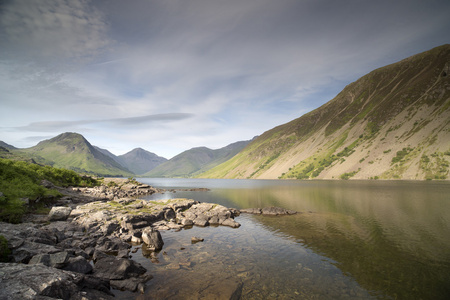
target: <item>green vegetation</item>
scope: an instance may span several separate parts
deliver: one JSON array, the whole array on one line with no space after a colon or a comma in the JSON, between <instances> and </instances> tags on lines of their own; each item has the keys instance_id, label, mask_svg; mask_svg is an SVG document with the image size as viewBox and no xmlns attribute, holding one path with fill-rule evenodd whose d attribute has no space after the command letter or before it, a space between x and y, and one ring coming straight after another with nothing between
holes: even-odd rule
<instances>
[{"instance_id":1,"label":"green vegetation","mask_svg":"<svg viewBox=\"0 0 450 300\"><path fill-rule=\"evenodd\" d=\"M449 173L449 168L450 164L445 158L446 152L442 153L437 152L430 154L430 156L423 154L420 160L420 167L423 171L427 180L437 179L438 180L442 180L446 179Z\"/></svg>"},{"instance_id":2,"label":"green vegetation","mask_svg":"<svg viewBox=\"0 0 450 300\"><path fill-rule=\"evenodd\" d=\"M8 244L6 239L4 236L0 235L0 262L8 262L8 256L9 256L11 252L8 246Z\"/></svg>"},{"instance_id":3,"label":"green vegetation","mask_svg":"<svg viewBox=\"0 0 450 300\"><path fill-rule=\"evenodd\" d=\"M281 153L277 153L268 158L263 164L258 167L258 169L253 172L248 178L252 178L256 173L265 168L272 162L279 157Z\"/></svg>"},{"instance_id":4,"label":"green vegetation","mask_svg":"<svg viewBox=\"0 0 450 300\"><path fill-rule=\"evenodd\" d=\"M406 157L404 156L408 155L412 150L413 152L414 148L406 147L399 151L397 151L396 156L392 158L392 162L393 164L401 161Z\"/></svg>"},{"instance_id":5,"label":"green vegetation","mask_svg":"<svg viewBox=\"0 0 450 300\"><path fill-rule=\"evenodd\" d=\"M28 211L35 209L42 209L42 207L33 207L33 205L26 205L27 201L31 204L39 199L52 199L61 195L57 190L46 188L40 184L42 180L47 180L58 186L93 186L98 185L98 182L90 177L81 176L73 171L64 169L59 169L48 166L43 166L23 161L14 161L6 159L0 159L0 191L2 194L0 198L0 221L4 221L14 223L20 223L22 215Z\"/></svg>"},{"instance_id":6,"label":"green vegetation","mask_svg":"<svg viewBox=\"0 0 450 300\"><path fill-rule=\"evenodd\" d=\"M340 177L342 180L347 180L357 174L360 170L359 168L357 171L354 171L342 174Z\"/></svg>"}]
</instances>

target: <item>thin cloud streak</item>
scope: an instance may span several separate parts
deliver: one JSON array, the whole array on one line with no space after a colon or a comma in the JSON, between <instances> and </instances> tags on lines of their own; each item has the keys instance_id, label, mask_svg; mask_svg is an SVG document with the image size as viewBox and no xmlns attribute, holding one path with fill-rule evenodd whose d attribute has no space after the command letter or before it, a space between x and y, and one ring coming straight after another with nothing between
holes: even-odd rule
<instances>
[{"instance_id":1,"label":"thin cloud streak","mask_svg":"<svg viewBox=\"0 0 450 300\"><path fill-rule=\"evenodd\" d=\"M23 131L21 130L39 132L59 132L80 126L95 124L108 124L108 126L120 127L125 126L131 126L144 125L150 123L161 121L167 122L178 121L188 119L194 116L193 114L183 113L168 113L164 114L159 114L142 116L136 117L120 118L92 120L68 121L51 121L33 122L25 126L13 127L13 129Z\"/></svg>"}]
</instances>

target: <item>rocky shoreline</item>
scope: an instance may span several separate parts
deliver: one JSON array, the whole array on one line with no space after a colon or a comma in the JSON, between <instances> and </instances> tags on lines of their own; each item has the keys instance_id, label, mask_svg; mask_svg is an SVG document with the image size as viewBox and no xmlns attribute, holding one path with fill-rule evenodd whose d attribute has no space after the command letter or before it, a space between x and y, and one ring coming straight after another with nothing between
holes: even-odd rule
<instances>
[{"instance_id":1,"label":"rocky shoreline","mask_svg":"<svg viewBox=\"0 0 450 300\"><path fill-rule=\"evenodd\" d=\"M18 224L0 223L0 233L7 241L10 251L9 262L0 263L0 299L115 299L110 288L144 293L145 283L153 277L141 265L130 259L130 249L133 245L142 244L146 251L160 251L164 243L158 230L180 230L185 227L196 226L222 225L236 228L240 226L233 218L239 214L238 210L228 208L215 204L186 199L173 199L166 201L146 201L137 199L137 197L163 191L139 183L116 179L115 183L93 188L74 188L66 189L54 187L48 181L41 184L57 189L65 195L56 202L47 216L28 216L25 223Z\"/></svg>"}]
</instances>

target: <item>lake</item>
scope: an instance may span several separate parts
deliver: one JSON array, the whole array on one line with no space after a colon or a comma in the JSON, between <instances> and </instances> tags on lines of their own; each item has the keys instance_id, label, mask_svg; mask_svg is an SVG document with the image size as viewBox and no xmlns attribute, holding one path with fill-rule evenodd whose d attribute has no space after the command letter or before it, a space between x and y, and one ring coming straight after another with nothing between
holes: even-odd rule
<instances>
[{"instance_id":1,"label":"lake","mask_svg":"<svg viewBox=\"0 0 450 300\"><path fill-rule=\"evenodd\" d=\"M230 296L230 291L241 290L241 299L450 299L450 186L449 182L425 181L318 181L186 179L165 179L139 178L141 182L164 189L207 188L211 191L165 193L152 195L146 198L152 200L176 198L187 198L220 204L228 207L243 208L276 206L298 211L296 215L275 217L243 214L235 219L242 225L236 229L223 226L186 229L179 231L161 231L165 244L163 250L150 256L138 246L133 258L145 266L154 277L147 283L146 292L137 299L222 299ZM190 239L194 236L204 238L204 242L192 244Z\"/></svg>"}]
</instances>

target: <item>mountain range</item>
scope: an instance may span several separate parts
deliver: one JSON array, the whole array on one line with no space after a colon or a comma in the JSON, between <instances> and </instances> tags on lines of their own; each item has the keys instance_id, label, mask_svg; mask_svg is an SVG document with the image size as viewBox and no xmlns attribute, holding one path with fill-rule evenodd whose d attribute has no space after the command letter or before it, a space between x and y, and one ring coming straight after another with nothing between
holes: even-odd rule
<instances>
[{"instance_id":1,"label":"mountain range","mask_svg":"<svg viewBox=\"0 0 450 300\"><path fill-rule=\"evenodd\" d=\"M77 133L66 132L48 140L41 141L34 147L20 149L0 141L0 157L14 159L20 159L61 168L71 169L78 172L106 176L126 177L130 176L153 177L188 177L211 168L229 159L245 147L249 141L237 142L222 148L214 150L204 147L193 148L182 153L169 160L141 148L136 148L125 154L117 156L105 149L92 145L81 135Z\"/></svg>"},{"instance_id":2,"label":"mountain range","mask_svg":"<svg viewBox=\"0 0 450 300\"><path fill-rule=\"evenodd\" d=\"M145 177L191 177L202 173L230 159L243 149L250 141L240 141L219 149L213 150L206 147L198 147L185 151L166 162L161 164L143 175Z\"/></svg>"},{"instance_id":3,"label":"mountain range","mask_svg":"<svg viewBox=\"0 0 450 300\"><path fill-rule=\"evenodd\" d=\"M72 169L80 172L108 176L176 177L285 179L401 179L416 180L449 178L450 152L450 45L443 45L373 71L345 87L335 98L318 108L294 120L276 127L249 141L236 142L220 149L214 150L204 147L198 147L183 152L169 160L140 148L135 149L118 157L107 150L92 146L82 135L75 133L64 133L26 149L19 149L0 141L0 157L24 159L43 164Z\"/></svg>"},{"instance_id":4,"label":"mountain range","mask_svg":"<svg viewBox=\"0 0 450 300\"><path fill-rule=\"evenodd\" d=\"M450 45L444 45L373 71L347 86L333 99L322 106L292 121L274 128L262 134L232 159L205 172L199 177L212 178L256 178L265 179L286 178L309 179L313 178L324 179L447 179L449 174L450 148Z\"/></svg>"}]
</instances>

